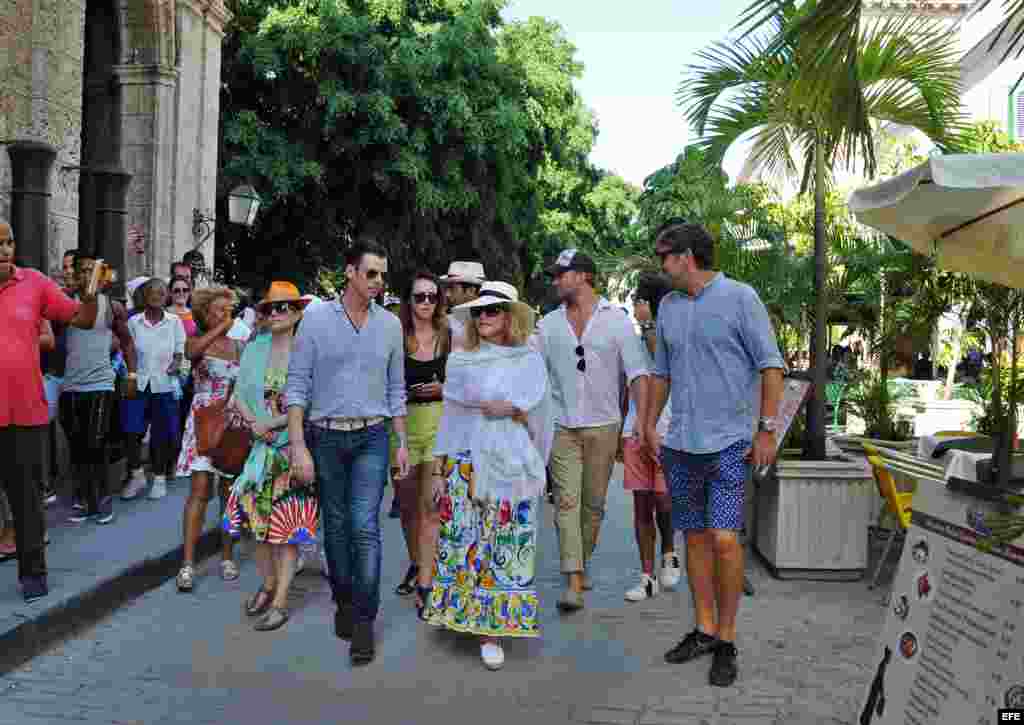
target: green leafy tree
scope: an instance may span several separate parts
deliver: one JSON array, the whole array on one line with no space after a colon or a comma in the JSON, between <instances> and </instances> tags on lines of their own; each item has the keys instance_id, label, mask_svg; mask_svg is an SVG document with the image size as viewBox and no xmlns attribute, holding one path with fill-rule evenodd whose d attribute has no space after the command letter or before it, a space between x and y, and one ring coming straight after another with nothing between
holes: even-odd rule
<instances>
[{"instance_id":1,"label":"green leafy tree","mask_svg":"<svg viewBox=\"0 0 1024 725\"><path fill-rule=\"evenodd\" d=\"M830 77L818 72L819 46L806 41L804 35L790 32L791 27L827 3L822 0L809 0L799 5L793 2L774 4L763 32L716 44L699 53L700 63L689 66L677 96L710 158L720 163L727 150L742 138L752 138L751 161L770 173L783 172L801 179L801 193L813 189L815 202L814 277L817 296L812 355L815 385L808 411L808 456L819 460L825 456L824 392L826 383L827 251L825 204L830 169L834 163L860 161L870 177L876 172L872 119L919 128L941 147L953 146L960 125L957 57L954 43L933 24L923 20L900 19L865 27L834 26L831 41L849 50Z\"/></svg>"},{"instance_id":2,"label":"green leafy tree","mask_svg":"<svg viewBox=\"0 0 1024 725\"><path fill-rule=\"evenodd\" d=\"M323 270L338 270L341 253L353 240L372 237L389 248L391 285L398 291L416 268L425 266L440 272L453 258L485 260L489 275L521 284L529 273L529 245L536 234L545 200L542 170L580 168L594 140L594 123L572 88L582 69L558 25L539 19L503 26L500 0L280 0L235 0L230 9L236 14L224 46L220 191L244 180L254 183L266 200L254 230L218 230L218 260L228 281L254 284L276 275L314 283Z\"/></svg>"}]
</instances>

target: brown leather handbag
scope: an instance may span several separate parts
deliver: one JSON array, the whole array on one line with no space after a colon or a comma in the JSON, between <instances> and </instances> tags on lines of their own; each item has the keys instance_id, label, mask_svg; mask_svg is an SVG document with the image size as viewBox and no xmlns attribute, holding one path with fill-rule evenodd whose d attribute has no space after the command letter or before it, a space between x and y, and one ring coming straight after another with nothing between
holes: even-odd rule
<instances>
[{"instance_id":1,"label":"brown leather handbag","mask_svg":"<svg viewBox=\"0 0 1024 725\"><path fill-rule=\"evenodd\" d=\"M227 407L234 389L233 383L226 396L201 407L197 407L194 412L194 422L197 444L197 454L208 457L215 468L226 475L235 476L241 473L252 447L252 436L240 417L229 413Z\"/></svg>"}]
</instances>

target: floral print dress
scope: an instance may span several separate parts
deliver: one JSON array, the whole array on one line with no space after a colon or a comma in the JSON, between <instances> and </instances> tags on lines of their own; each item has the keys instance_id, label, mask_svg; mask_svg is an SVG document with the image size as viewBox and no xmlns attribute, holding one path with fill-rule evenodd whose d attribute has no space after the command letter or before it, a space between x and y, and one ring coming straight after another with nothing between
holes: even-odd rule
<instances>
[{"instance_id":1,"label":"floral print dress","mask_svg":"<svg viewBox=\"0 0 1024 725\"><path fill-rule=\"evenodd\" d=\"M195 393L183 435L182 448L176 467L176 475L180 477L190 476L194 471L219 473L207 456L198 456L194 417L195 410L227 396L239 371L239 362L204 355L192 367Z\"/></svg>"},{"instance_id":2,"label":"floral print dress","mask_svg":"<svg viewBox=\"0 0 1024 725\"><path fill-rule=\"evenodd\" d=\"M535 581L538 503L536 499L504 500L480 505L469 498L469 488L473 473L470 454L466 452L449 458L445 468L446 486L440 505L440 532L429 607L425 609L423 616L428 623L455 631L494 637L536 637L540 635L538 616L538 598Z\"/></svg>"},{"instance_id":3,"label":"floral print dress","mask_svg":"<svg viewBox=\"0 0 1024 725\"><path fill-rule=\"evenodd\" d=\"M317 539L319 516L318 501L313 484L300 484L290 476L290 451L287 445L281 448L264 447L265 455L263 480L258 487L238 495L233 492L228 499L222 524L224 530L236 538L244 532L258 542L274 544L313 544ZM264 402L267 415L275 418L284 412L282 393L288 370L268 368L266 373Z\"/></svg>"}]
</instances>

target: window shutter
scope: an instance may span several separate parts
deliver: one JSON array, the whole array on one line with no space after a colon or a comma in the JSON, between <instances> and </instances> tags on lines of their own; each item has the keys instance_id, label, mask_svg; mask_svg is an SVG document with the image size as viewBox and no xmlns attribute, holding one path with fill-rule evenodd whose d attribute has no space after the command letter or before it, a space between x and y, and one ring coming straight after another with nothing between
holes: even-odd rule
<instances>
[{"instance_id":1,"label":"window shutter","mask_svg":"<svg viewBox=\"0 0 1024 725\"><path fill-rule=\"evenodd\" d=\"M1019 141L1024 141L1024 87L1018 85L1017 90L1013 93L1012 101L1014 109L1013 120L1013 139Z\"/></svg>"}]
</instances>

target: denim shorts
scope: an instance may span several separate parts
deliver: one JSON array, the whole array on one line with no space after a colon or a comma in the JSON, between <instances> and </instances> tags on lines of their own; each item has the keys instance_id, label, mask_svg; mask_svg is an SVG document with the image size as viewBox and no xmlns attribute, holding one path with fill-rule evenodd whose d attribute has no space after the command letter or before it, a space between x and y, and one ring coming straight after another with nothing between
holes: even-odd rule
<instances>
[{"instance_id":1,"label":"denim shorts","mask_svg":"<svg viewBox=\"0 0 1024 725\"><path fill-rule=\"evenodd\" d=\"M713 529L741 531L744 527L745 485L749 469L746 455L752 443L742 440L719 452L706 454L692 454L662 447L662 460L673 502L672 510L674 528L681 531Z\"/></svg>"},{"instance_id":2,"label":"denim shorts","mask_svg":"<svg viewBox=\"0 0 1024 725\"><path fill-rule=\"evenodd\" d=\"M144 434L149 426L152 441L174 443L177 438L179 427L180 402L176 400L173 393L153 393L148 389L137 392L134 398L121 400L121 423L123 431L130 434Z\"/></svg>"}]
</instances>

